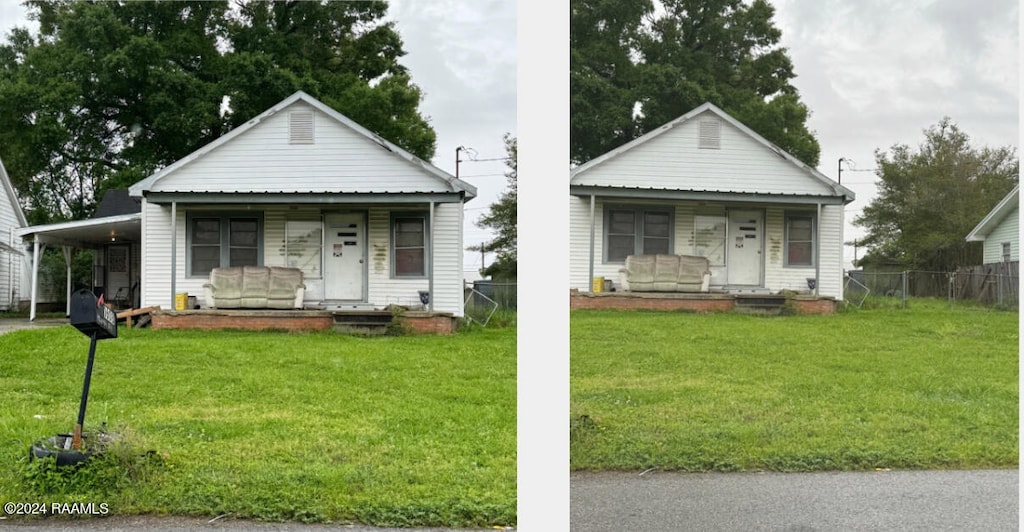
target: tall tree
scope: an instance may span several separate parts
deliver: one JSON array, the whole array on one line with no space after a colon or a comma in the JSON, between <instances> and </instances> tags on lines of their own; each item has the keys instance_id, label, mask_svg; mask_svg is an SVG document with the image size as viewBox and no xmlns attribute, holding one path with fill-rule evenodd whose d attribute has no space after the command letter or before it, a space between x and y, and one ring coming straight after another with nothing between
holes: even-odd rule
<instances>
[{"instance_id":1,"label":"tall tree","mask_svg":"<svg viewBox=\"0 0 1024 532\"><path fill-rule=\"evenodd\" d=\"M27 1L30 17L40 21L39 35L32 35L24 29L15 29L0 50L0 99L6 103L0 111L0 146L16 187L29 204L28 213L35 223L57 219L80 218L89 215L94 201L106 186L123 186L190 151L222 132L218 110L220 98L214 75L220 55L216 48L218 24L226 9L226 2L164 3L113 2Z\"/></svg>"},{"instance_id":2,"label":"tall tree","mask_svg":"<svg viewBox=\"0 0 1024 532\"><path fill-rule=\"evenodd\" d=\"M469 247L470 250L495 253L496 257L493 263L481 271L481 275L488 275L495 279L515 279L517 275L517 138L507 134L503 137L507 152L506 165L509 170L505 173L508 187L500 196L498 200L490 206L490 210L477 221L478 227L495 230L494 238L478 246Z\"/></svg>"},{"instance_id":3,"label":"tall tree","mask_svg":"<svg viewBox=\"0 0 1024 532\"><path fill-rule=\"evenodd\" d=\"M396 59L405 53L392 24L384 22L386 2L207 1L171 2L28 0L29 16L41 23L37 36L23 29L14 30L0 48L0 153L26 205L32 223L87 217L105 189L124 187L195 150L300 89L427 161L434 153L435 134L418 109L422 94Z\"/></svg>"},{"instance_id":4,"label":"tall tree","mask_svg":"<svg viewBox=\"0 0 1024 532\"><path fill-rule=\"evenodd\" d=\"M869 247L860 265L897 265L903 268L938 272L953 271L960 266L980 264L982 259L981 243L965 241L965 237L976 225L1018 182L1019 163L1014 148L972 148L968 135L947 117L924 131L925 139L916 151L905 145L893 145L888 152L875 150L877 174L881 180L877 195L853 222L867 229L867 235L857 243Z\"/></svg>"},{"instance_id":5,"label":"tall tree","mask_svg":"<svg viewBox=\"0 0 1024 532\"><path fill-rule=\"evenodd\" d=\"M423 92L411 81L408 70L397 61L405 52L393 22L382 22L387 12L387 3L383 1L348 2L279 0L246 2L230 13L227 33L232 52L227 55L226 92L231 101L231 126L241 124L297 90L303 90L367 128L397 144L423 160L432 160L437 136L425 118L417 111Z\"/></svg>"},{"instance_id":6,"label":"tall tree","mask_svg":"<svg viewBox=\"0 0 1024 532\"><path fill-rule=\"evenodd\" d=\"M619 0L572 0L570 34L570 131L571 147L570 158L573 163L582 163L629 141L634 137L633 106L637 99L634 93L637 71L633 56L639 31L645 15L652 11L654 5L648 0L623 2Z\"/></svg>"},{"instance_id":7,"label":"tall tree","mask_svg":"<svg viewBox=\"0 0 1024 532\"><path fill-rule=\"evenodd\" d=\"M660 0L658 10L649 2L630 3L632 10L602 0L572 0L571 56L572 128L570 134L572 163L584 162L649 131L706 102L713 103L812 167L817 164L821 150L814 135L805 127L809 113L791 82L795 75L792 64L784 48L778 47L782 32L773 25L774 8L764 0L747 3L741 0ZM596 104L585 101L596 93Z\"/></svg>"}]
</instances>

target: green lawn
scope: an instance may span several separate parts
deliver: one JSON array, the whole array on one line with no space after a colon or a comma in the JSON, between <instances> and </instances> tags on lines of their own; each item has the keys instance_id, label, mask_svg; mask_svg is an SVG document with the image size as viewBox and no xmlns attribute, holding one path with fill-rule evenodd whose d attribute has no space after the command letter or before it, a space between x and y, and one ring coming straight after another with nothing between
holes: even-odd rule
<instances>
[{"instance_id":1,"label":"green lawn","mask_svg":"<svg viewBox=\"0 0 1024 532\"><path fill-rule=\"evenodd\" d=\"M826 316L757 317L735 314L698 314L658 312L578 311L571 313L571 369L570 462L573 470L641 469L654 468L693 471L777 470L782 471L949 468L1010 468L1018 465L1018 314L974 308L951 309L942 303L921 301L905 309L862 310Z\"/></svg>"},{"instance_id":2,"label":"green lawn","mask_svg":"<svg viewBox=\"0 0 1024 532\"><path fill-rule=\"evenodd\" d=\"M0 464L0 501L105 502L115 514L148 513L345 523L354 522L386 526L507 526L516 524L516 329L474 329L449 337L428 336L361 338L324 333L312 334L123 330L119 339L99 341L86 420L87 432L106 422L108 430L121 433L128 449L111 452L78 471L56 471L44 461L27 461L29 444L42 437L70 431L76 420L89 340L68 325L55 329L16 332L0 336Z\"/></svg>"}]
</instances>

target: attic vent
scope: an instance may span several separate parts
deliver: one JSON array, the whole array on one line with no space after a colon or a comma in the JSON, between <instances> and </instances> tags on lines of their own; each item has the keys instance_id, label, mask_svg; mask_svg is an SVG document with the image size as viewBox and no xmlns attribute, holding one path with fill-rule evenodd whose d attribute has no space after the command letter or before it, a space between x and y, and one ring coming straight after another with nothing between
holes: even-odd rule
<instances>
[{"instance_id":1,"label":"attic vent","mask_svg":"<svg viewBox=\"0 0 1024 532\"><path fill-rule=\"evenodd\" d=\"M699 142L698 147L701 149L720 149L721 145L721 123L716 120L702 120L700 123Z\"/></svg>"},{"instance_id":2,"label":"attic vent","mask_svg":"<svg viewBox=\"0 0 1024 532\"><path fill-rule=\"evenodd\" d=\"M296 111L290 113L290 144L312 144L314 141L313 112L309 111Z\"/></svg>"}]
</instances>

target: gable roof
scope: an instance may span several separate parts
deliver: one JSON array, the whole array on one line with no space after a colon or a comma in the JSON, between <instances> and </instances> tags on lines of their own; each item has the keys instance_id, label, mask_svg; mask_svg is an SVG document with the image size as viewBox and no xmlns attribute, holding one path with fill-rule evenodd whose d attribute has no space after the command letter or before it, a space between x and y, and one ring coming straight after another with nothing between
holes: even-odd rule
<instances>
[{"instance_id":1,"label":"gable roof","mask_svg":"<svg viewBox=\"0 0 1024 532\"><path fill-rule=\"evenodd\" d=\"M391 157L429 179L438 187L447 192L462 192L467 200L476 196L477 191L475 187L420 159L405 150L363 127L330 107L302 91L298 91L261 114L190 154L131 186L128 193L134 197L140 197L157 188L162 180L205 158L222 146L243 135L288 108L301 102L307 104L326 116L331 120L380 148L386 157Z\"/></svg>"},{"instance_id":2,"label":"gable roof","mask_svg":"<svg viewBox=\"0 0 1024 532\"><path fill-rule=\"evenodd\" d=\"M679 131L686 126L698 127L693 120L704 115L712 115L739 131L740 135L748 139L765 154L772 154L782 161L792 174L806 176L807 188L817 191L809 193L788 191L765 194L750 190L749 195L781 197L787 195L812 197L817 196L825 196L841 199L843 203L850 203L856 198L854 193L791 155L766 139L713 104L707 102L687 113L629 142L595 158L575 168L570 171L570 186L577 188L586 187L631 188L624 184L591 183L588 174L597 174L603 168L611 165L646 149L657 139ZM724 194L745 192L721 188L713 189L705 187L698 190L685 186L672 188L663 182L656 185L638 187L650 190L670 190Z\"/></svg>"},{"instance_id":3,"label":"gable roof","mask_svg":"<svg viewBox=\"0 0 1024 532\"><path fill-rule=\"evenodd\" d=\"M966 237L966 241L984 241L987 235L991 233L1006 217L1009 214L1018 208L1019 202L1019 183L992 209Z\"/></svg>"},{"instance_id":4,"label":"gable roof","mask_svg":"<svg viewBox=\"0 0 1024 532\"><path fill-rule=\"evenodd\" d=\"M1 160L0 161L0 184L11 206L19 225L23 227L27 225L27 220L19 202L17 194Z\"/></svg>"}]
</instances>

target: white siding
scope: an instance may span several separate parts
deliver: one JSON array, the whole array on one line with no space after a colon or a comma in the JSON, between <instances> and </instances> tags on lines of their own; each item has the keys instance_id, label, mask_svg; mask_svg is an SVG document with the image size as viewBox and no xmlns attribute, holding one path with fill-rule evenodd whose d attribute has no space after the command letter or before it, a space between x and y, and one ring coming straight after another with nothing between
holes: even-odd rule
<instances>
[{"instance_id":1,"label":"white siding","mask_svg":"<svg viewBox=\"0 0 1024 532\"><path fill-rule=\"evenodd\" d=\"M433 224L431 230L434 239L430 246L434 278L432 299L434 311L451 312L457 316L463 315L462 247L462 203L435 204ZM390 213L403 211L428 212L428 206L424 205L413 208L403 208L392 210L382 207L369 209L369 301L378 307L392 304L412 306L420 304L418 292L429 290L429 279L401 279L391 277L390 238Z\"/></svg>"},{"instance_id":2,"label":"white siding","mask_svg":"<svg viewBox=\"0 0 1024 532\"><path fill-rule=\"evenodd\" d=\"M770 207L765 210L765 288L775 292L785 289L796 290L807 290L807 278L815 277L815 267L784 267L784 216L787 211L806 210L808 206ZM821 241L820 295L842 298L842 206L823 206L821 220ZM590 215L589 198L570 196L570 247L569 251L570 269L570 287L583 291L590 291L589 268L590 246ZM691 202L674 203L674 236L673 249L676 254L692 254L694 247L694 217L697 212L725 215L727 206L722 205L698 207ZM595 209L594 276L609 278L618 284L620 264L603 264L602 257L603 211L605 202L598 198ZM726 277L725 267L712 267L712 286L722 286ZM638 202L644 205L666 205L665 201ZM616 204L622 204L620 200L612 200Z\"/></svg>"},{"instance_id":3,"label":"white siding","mask_svg":"<svg viewBox=\"0 0 1024 532\"><path fill-rule=\"evenodd\" d=\"M983 262L986 264L1003 262L1002 249L1002 244L1006 242L1010 243L1011 254L1010 261L1019 261L1019 217L1018 208L1014 208L985 238L984 243L984 255Z\"/></svg>"},{"instance_id":4,"label":"white siding","mask_svg":"<svg viewBox=\"0 0 1024 532\"><path fill-rule=\"evenodd\" d=\"M443 181L419 166L395 155L380 145L303 102L297 102L195 160L170 173L156 182L151 190L159 192L365 192L448 192L452 189ZM300 110L314 112L315 142L306 144L289 143L289 113Z\"/></svg>"},{"instance_id":5,"label":"white siding","mask_svg":"<svg viewBox=\"0 0 1024 532\"><path fill-rule=\"evenodd\" d=\"M143 198L141 229L142 233L141 294L141 307L160 306L165 309L173 309L173 296L170 285L171 259L171 233L170 229L171 207L147 203ZM178 249L179 255L183 255L184 243L179 241ZM178 212L177 216L183 225L184 221L182 213ZM178 272L183 272L183 260L178 267Z\"/></svg>"},{"instance_id":6,"label":"white siding","mask_svg":"<svg viewBox=\"0 0 1024 532\"><path fill-rule=\"evenodd\" d=\"M463 316L463 254L462 245L463 209L461 203L435 204L434 215L434 222L432 230L433 240L431 247L433 258L433 310L451 312L458 316Z\"/></svg>"},{"instance_id":7,"label":"white siding","mask_svg":"<svg viewBox=\"0 0 1024 532\"><path fill-rule=\"evenodd\" d=\"M21 278L23 257L0 249L0 310L6 310L16 305L19 298L27 300L28 295L21 294ZM21 209L6 192L4 183L0 183L0 239L3 243L19 249L23 247L19 239L13 235L13 230L22 227L16 211ZM0 173L0 179L6 179L6 174Z\"/></svg>"},{"instance_id":8,"label":"white siding","mask_svg":"<svg viewBox=\"0 0 1024 532\"><path fill-rule=\"evenodd\" d=\"M832 191L807 171L802 170L776 152L725 121L721 121L721 149L699 149L698 144L701 120L708 119L721 120L709 110L702 114L651 139L575 175L571 183L575 185L608 186L679 190L761 193L768 194L833 195Z\"/></svg>"},{"instance_id":9,"label":"white siding","mask_svg":"<svg viewBox=\"0 0 1024 532\"><path fill-rule=\"evenodd\" d=\"M775 207L766 210L765 287L775 291L784 290L805 291L809 289L807 279L819 275L818 293L822 296L830 296L842 300L842 206L823 206L821 218L819 222L821 239L819 246L821 266L818 270L813 266L800 267L784 265L785 228L785 213L807 209ZM817 211L813 208L805 212L813 214Z\"/></svg>"}]
</instances>

